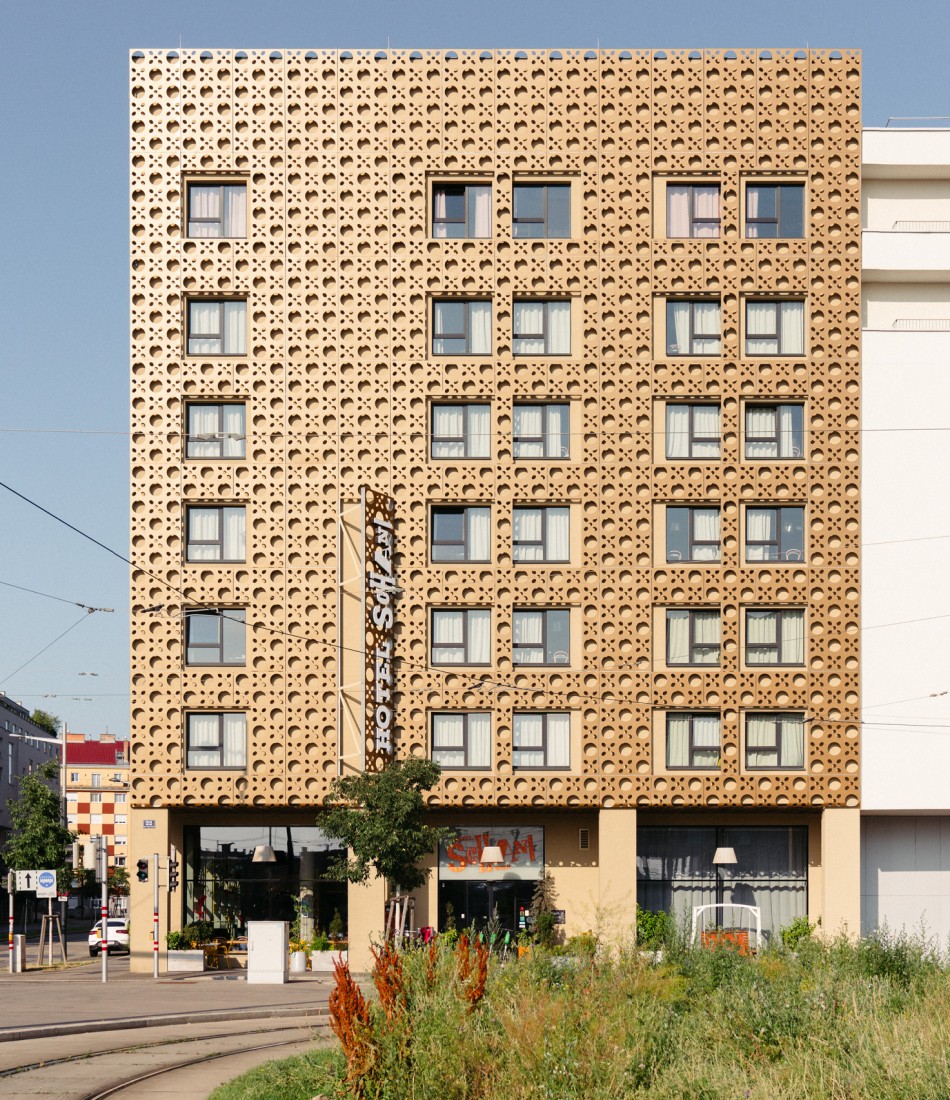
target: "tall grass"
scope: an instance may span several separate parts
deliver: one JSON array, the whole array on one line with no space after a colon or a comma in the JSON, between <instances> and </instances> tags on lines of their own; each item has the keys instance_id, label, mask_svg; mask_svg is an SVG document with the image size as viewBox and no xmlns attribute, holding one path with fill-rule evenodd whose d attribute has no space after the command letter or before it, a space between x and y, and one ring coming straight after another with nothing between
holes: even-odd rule
<instances>
[{"instance_id":1,"label":"tall grass","mask_svg":"<svg viewBox=\"0 0 950 1100\"><path fill-rule=\"evenodd\" d=\"M657 967L632 950L594 960L554 958L537 950L527 959L490 967L484 998L471 1006L452 944L402 958L406 1010L388 1014L374 1003L367 1051L369 1068L358 1083L346 1083L345 1063L336 1055L318 1062L305 1092L283 1092L276 1082L267 1100L364 1097L381 1100L611 1100L628 1097L703 1100L942 1100L950 1097L950 988L946 969L922 943L900 937L883 937L858 943L803 941L798 952L774 951L747 959L726 947L676 952Z\"/></svg>"}]
</instances>

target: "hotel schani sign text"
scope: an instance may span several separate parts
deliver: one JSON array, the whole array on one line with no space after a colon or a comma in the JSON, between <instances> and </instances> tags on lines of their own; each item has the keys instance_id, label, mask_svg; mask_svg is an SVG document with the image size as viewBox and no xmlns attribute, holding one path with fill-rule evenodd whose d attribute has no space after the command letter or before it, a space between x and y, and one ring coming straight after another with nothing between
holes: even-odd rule
<instances>
[{"instance_id":1,"label":"hotel schani sign text","mask_svg":"<svg viewBox=\"0 0 950 1100\"><path fill-rule=\"evenodd\" d=\"M379 771L392 759L394 712L393 698L394 686L393 664L394 650L395 606L397 594L395 568L394 499L363 487L364 569L365 702L364 716L365 769L369 771Z\"/></svg>"},{"instance_id":2,"label":"hotel schani sign text","mask_svg":"<svg viewBox=\"0 0 950 1100\"><path fill-rule=\"evenodd\" d=\"M443 881L458 879L497 880L535 880L543 877L544 861L544 827L495 828L473 827L460 827L454 839L440 845L439 856L439 878ZM482 865L481 856L485 848L494 845L500 846L504 863Z\"/></svg>"}]
</instances>

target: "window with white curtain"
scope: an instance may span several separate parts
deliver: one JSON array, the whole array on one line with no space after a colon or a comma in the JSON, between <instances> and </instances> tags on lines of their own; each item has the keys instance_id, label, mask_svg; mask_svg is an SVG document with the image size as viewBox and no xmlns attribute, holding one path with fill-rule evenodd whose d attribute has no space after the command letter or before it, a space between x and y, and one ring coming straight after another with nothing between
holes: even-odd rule
<instances>
[{"instance_id":1,"label":"window with white curtain","mask_svg":"<svg viewBox=\"0 0 950 1100\"><path fill-rule=\"evenodd\" d=\"M188 301L188 329L187 354L194 356L208 356L227 355L242 356L246 354L247 303L244 299L219 300L197 299Z\"/></svg>"},{"instance_id":2,"label":"window with white curtain","mask_svg":"<svg viewBox=\"0 0 950 1100\"><path fill-rule=\"evenodd\" d=\"M804 457L804 405L800 403L787 404L747 404L745 410L745 448L744 455L747 460L794 459Z\"/></svg>"},{"instance_id":3,"label":"window with white curtain","mask_svg":"<svg viewBox=\"0 0 950 1100\"><path fill-rule=\"evenodd\" d=\"M666 352L668 356L685 355L719 355L721 350L721 305L719 300L707 299L672 299L667 301L666 316Z\"/></svg>"},{"instance_id":4,"label":"window with white curtain","mask_svg":"<svg viewBox=\"0 0 950 1100\"><path fill-rule=\"evenodd\" d=\"M246 457L246 407L244 403L224 404L202 403L187 404L186 458L217 459L233 459Z\"/></svg>"},{"instance_id":5,"label":"window with white curtain","mask_svg":"<svg viewBox=\"0 0 950 1100\"><path fill-rule=\"evenodd\" d=\"M433 562L487 562L490 558L490 508L482 506L444 505L432 507L430 515L431 525L431 557Z\"/></svg>"},{"instance_id":6,"label":"window with white curtain","mask_svg":"<svg viewBox=\"0 0 950 1100\"><path fill-rule=\"evenodd\" d=\"M788 239L804 237L804 204L805 188L803 183L792 183L774 184L749 182L746 186L745 237L750 238L781 238Z\"/></svg>"},{"instance_id":7,"label":"window with white curtain","mask_svg":"<svg viewBox=\"0 0 950 1100\"><path fill-rule=\"evenodd\" d=\"M491 712L436 712L431 715L431 759L445 769L489 769L491 765L492 746L491 739Z\"/></svg>"},{"instance_id":8,"label":"window with white curtain","mask_svg":"<svg viewBox=\"0 0 950 1100\"><path fill-rule=\"evenodd\" d=\"M570 403L548 402L515 402L513 408L513 452L516 459L548 459L567 458L570 454Z\"/></svg>"},{"instance_id":9,"label":"window with white curtain","mask_svg":"<svg viewBox=\"0 0 950 1100\"><path fill-rule=\"evenodd\" d=\"M768 561L785 561L796 562L805 560L804 527L804 506L746 506L746 519L745 560L749 562Z\"/></svg>"},{"instance_id":10,"label":"window with white curtain","mask_svg":"<svg viewBox=\"0 0 950 1100\"><path fill-rule=\"evenodd\" d=\"M491 609L459 608L435 608L431 610L430 627L430 660L433 665L461 664L466 665L489 665L491 661Z\"/></svg>"},{"instance_id":11,"label":"window with white curtain","mask_svg":"<svg viewBox=\"0 0 950 1100\"><path fill-rule=\"evenodd\" d=\"M718 712L676 712L666 714L666 766L670 769L713 769L719 766L721 750L721 720Z\"/></svg>"},{"instance_id":12,"label":"window with white curtain","mask_svg":"<svg viewBox=\"0 0 950 1100\"><path fill-rule=\"evenodd\" d=\"M566 609L516 608L513 613L512 636L512 660L514 665L567 665L570 661L570 611Z\"/></svg>"},{"instance_id":13,"label":"window with white curtain","mask_svg":"<svg viewBox=\"0 0 950 1100\"><path fill-rule=\"evenodd\" d=\"M667 505L666 510L666 561L670 563L685 561L699 562L720 560L721 522L719 507L695 506L675 506Z\"/></svg>"},{"instance_id":14,"label":"window with white curtain","mask_svg":"<svg viewBox=\"0 0 950 1100\"><path fill-rule=\"evenodd\" d=\"M434 183L432 193L432 236L438 239L491 238L491 186L486 184L450 183Z\"/></svg>"},{"instance_id":15,"label":"window with white curtain","mask_svg":"<svg viewBox=\"0 0 950 1100\"><path fill-rule=\"evenodd\" d=\"M718 459L721 455L721 410L718 404L678 404L668 403L666 407L666 459Z\"/></svg>"},{"instance_id":16,"label":"window with white curtain","mask_svg":"<svg viewBox=\"0 0 950 1100\"><path fill-rule=\"evenodd\" d=\"M805 664L805 609L782 608L778 609L746 609L745 641L746 645L745 658L747 665L779 665L800 666Z\"/></svg>"},{"instance_id":17,"label":"window with white curtain","mask_svg":"<svg viewBox=\"0 0 950 1100\"><path fill-rule=\"evenodd\" d=\"M433 328L432 355L489 355L492 350L492 313L490 300L440 299L433 301Z\"/></svg>"},{"instance_id":18,"label":"window with white curtain","mask_svg":"<svg viewBox=\"0 0 950 1100\"><path fill-rule=\"evenodd\" d=\"M567 300L515 300L513 308L513 341L512 350L514 355L569 355L571 351L571 302Z\"/></svg>"},{"instance_id":19,"label":"window with white curtain","mask_svg":"<svg viewBox=\"0 0 950 1100\"><path fill-rule=\"evenodd\" d=\"M666 665L718 665L720 661L721 622L719 610L669 608L666 613L667 634Z\"/></svg>"},{"instance_id":20,"label":"window with white curtain","mask_svg":"<svg viewBox=\"0 0 950 1100\"><path fill-rule=\"evenodd\" d=\"M186 514L186 560L190 562L208 561L229 562L245 561L246 554L246 522L244 506L202 506L188 507Z\"/></svg>"},{"instance_id":21,"label":"window with white curtain","mask_svg":"<svg viewBox=\"0 0 950 1100\"><path fill-rule=\"evenodd\" d=\"M246 183L197 183L193 182L188 185L188 238L246 238Z\"/></svg>"},{"instance_id":22,"label":"window with white curtain","mask_svg":"<svg viewBox=\"0 0 950 1100\"><path fill-rule=\"evenodd\" d=\"M486 403L434 403L431 408L431 458L436 459L466 459L491 457L491 405Z\"/></svg>"},{"instance_id":23,"label":"window with white curtain","mask_svg":"<svg viewBox=\"0 0 950 1100\"><path fill-rule=\"evenodd\" d=\"M786 300L776 301L755 299L746 301L746 334L745 354L751 356L765 355L800 356L805 354L804 321L804 300Z\"/></svg>"},{"instance_id":24,"label":"window with white curtain","mask_svg":"<svg viewBox=\"0 0 950 1100\"><path fill-rule=\"evenodd\" d=\"M667 210L667 238L717 238L720 234L720 188L718 184L682 184L669 181L666 186Z\"/></svg>"},{"instance_id":25,"label":"window with white curtain","mask_svg":"<svg viewBox=\"0 0 950 1100\"><path fill-rule=\"evenodd\" d=\"M515 183L513 190L513 207L512 232L514 238L570 238L570 183L549 184L527 183Z\"/></svg>"},{"instance_id":26,"label":"window with white curtain","mask_svg":"<svg viewBox=\"0 0 950 1100\"><path fill-rule=\"evenodd\" d=\"M570 560L569 507L559 506L515 506L513 510L513 561L518 562L566 562Z\"/></svg>"},{"instance_id":27,"label":"window with white curtain","mask_svg":"<svg viewBox=\"0 0 950 1100\"><path fill-rule=\"evenodd\" d=\"M246 660L245 629L245 610L236 608L210 610L185 610L185 623L186 665L244 665Z\"/></svg>"},{"instance_id":28,"label":"window with white curtain","mask_svg":"<svg viewBox=\"0 0 950 1100\"><path fill-rule=\"evenodd\" d=\"M747 769L802 770L805 764L804 737L804 717L802 713L749 712L745 716L745 761Z\"/></svg>"},{"instance_id":29,"label":"window with white curtain","mask_svg":"<svg viewBox=\"0 0 950 1100\"><path fill-rule=\"evenodd\" d=\"M246 715L241 712L195 712L187 714L186 725L186 766L190 769L207 769L245 768L246 764Z\"/></svg>"},{"instance_id":30,"label":"window with white curtain","mask_svg":"<svg viewBox=\"0 0 950 1100\"><path fill-rule=\"evenodd\" d=\"M565 769L570 767L570 739L571 717L570 712L517 712L513 713L513 768L518 769Z\"/></svg>"}]
</instances>

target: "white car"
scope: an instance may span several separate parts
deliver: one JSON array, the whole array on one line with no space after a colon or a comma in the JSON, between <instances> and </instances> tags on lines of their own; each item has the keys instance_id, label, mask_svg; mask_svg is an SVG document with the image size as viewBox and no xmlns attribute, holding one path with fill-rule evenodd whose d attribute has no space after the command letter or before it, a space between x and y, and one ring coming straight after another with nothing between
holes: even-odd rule
<instances>
[{"instance_id":1,"label":"white car","mask_svg":"<svg viewBox=\"0 0 950 1100\"><path fill-rule=\"evenodd\" d=\"M108 933L108 952L129 952L129 934L128 921L124 918L109 918L107 927ZM101 930L102 922L100 919L90 931L88 938L89 952L92 957L99 955L101 948Z\"/></svg>"}]
</instances>

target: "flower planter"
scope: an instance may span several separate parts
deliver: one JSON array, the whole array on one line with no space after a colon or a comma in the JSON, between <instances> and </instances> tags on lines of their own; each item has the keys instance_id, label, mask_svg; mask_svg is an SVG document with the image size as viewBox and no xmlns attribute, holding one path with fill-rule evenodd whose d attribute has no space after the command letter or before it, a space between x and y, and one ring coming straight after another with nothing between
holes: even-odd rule
<instances>
[{"instance_id":1,"label":"flower planter","mask_svg":"<svg viewBox=\"0 0 950 1100\"><path fill-rule=\"evenodd\" d=\"M332 973L334 969L334 962L339 959L346 963L348 956L347 950L339 951L331 951L315 951L310 954L310 968L312 972L317 972Z\"/></svg>"},{"instance_id":2,"label":"flower planter","mask_svg":"<svg viewBox=\"0 0 950 1100\"><path fill-rule=\"evenodd\" d=\"M168 973L179 972L204 972L206 968L206 957L203 948L176 950L168 949L166 955L166 968Z\"/></svg>"}]
</instances>

